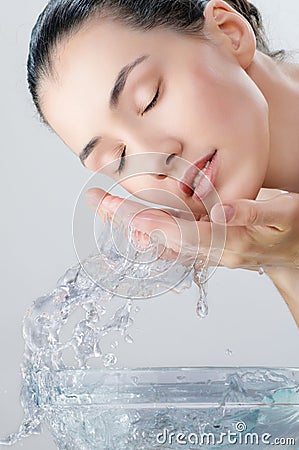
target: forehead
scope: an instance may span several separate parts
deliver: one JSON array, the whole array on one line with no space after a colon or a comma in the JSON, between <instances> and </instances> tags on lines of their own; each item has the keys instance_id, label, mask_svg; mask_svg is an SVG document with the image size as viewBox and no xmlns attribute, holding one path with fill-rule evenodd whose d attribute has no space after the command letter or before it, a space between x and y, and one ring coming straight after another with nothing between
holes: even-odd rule
<instances>
[{"instance_id":1,"label":"forehead","mask_svg":"<svg viewBox=\"0 0 299 450\"><path fill-rule=\"evenodd\" d=\"M95 121L95 111L97 111L97 118L106 116L110 93L119 71L129 63L146 53L150 55L152 60L162 63L168 57L168 62L180 52L178 45L182 39L178 33L163 29L155 29L147 32L132 30L118 22L107 20L97 19L85 25L73 35L59 44L53 56L54 77L43 81L41 89L41 107L46 120L55 131L72 149L76 148L78 142L84 143L88 133L92 136L99 123ZM74 125L80 121L78 129L74 130Z\"/></svg>"}]
</instances>

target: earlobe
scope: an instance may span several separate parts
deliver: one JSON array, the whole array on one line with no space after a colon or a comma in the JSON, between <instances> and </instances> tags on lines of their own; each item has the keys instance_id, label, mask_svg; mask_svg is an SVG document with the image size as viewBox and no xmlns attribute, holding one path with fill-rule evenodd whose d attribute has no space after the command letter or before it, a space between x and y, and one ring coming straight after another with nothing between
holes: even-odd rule
<instances>
[{"instance_id":1,"label":"earlobe","mask_svg":"<svg viewBox=\"0 0 299 450\"><path fill-rule=\"evenodd\" d=\"M231 52L238 60L240 65L245 69L249 66L253 59L256 49L256 40L254 32L248 21L238 12L223 0L210 0L204 10L205 24L210 34L224 41L225 44Z\"/></svg>"}]
</instances>

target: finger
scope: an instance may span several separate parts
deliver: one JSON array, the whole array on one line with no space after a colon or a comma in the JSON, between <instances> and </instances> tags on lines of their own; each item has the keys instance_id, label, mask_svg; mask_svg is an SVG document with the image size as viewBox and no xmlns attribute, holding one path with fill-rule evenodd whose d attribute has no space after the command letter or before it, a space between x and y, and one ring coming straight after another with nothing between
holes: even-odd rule
<instances>
[{"instance_id":1,"label":"finger","mask_svg":"<svg viewBox=\"0 0 299 450\"><path fill-rule=\"evenodd\" d=\"M101 215L105 212L109 214L114 213L120 204L124 201L126 202L126 207L128 207L132 213L135 213L143 210L152 209L147 206L143 205L139 202L136 202L132 200L125 199L109 194L103 190L99 188L90 188L86 193L86 199L88 204L94 209L99 209L99 214ZM200 215L196 215L190 211L168 208L160 208L159 210L165 211L166 213L175 217L183 218L187 220L201 220ZM152 207L153 211L154 211L159 209Z\"/></svg>"},{"instance_id":2,"label":"finger","mask_svg":"<svg viewBox=\"0 0 299 450\"><path fill-rule=\"evenodd\" d=\"M146 234L152 238L157 238L160 243L173 250L178 253L191 254L191 255L198 254L205 255L211 252L212 235L216 254L223 248L223 240L221 239L221 244L217 247L217 232L216 227L220 227L207 221L195 221L194 216L192 221L189 214L188 219L172 216L173 210L180 215L180 211L176 210L150 208L140 203L107 194L106 192L98 188L93 188L88 191L88 201L93 208L97 208L100 215L106 214L114 220L118 218L127 225L131 225L134 229ZM223 230L222 225L219 229Z\"/></svg>"},{"instance_id":3,"label":"finger","mask_svg":"<svg viewBox=\"0 0 299 450\"><path fill-rule=\"evenodd\" d=\"M123 224L127 225L132 224L132 220L136 215L144 210L145 206L137 202L112 195L99 188L91 188L86 193L86 199L88 204L103 218L104 222L107 220L107 215L115 225L119 218ZM144 250L150 245L150 236L145 232L140 230L135 227L131 236L137 248ZM158 217L160 215L165 213L153 210L151 212L152 216ZM168 252L166 257L169 257ZM163 253L165 257L165 252L163 252ZM172 254L170 258L173 258Z\"/></svg>"},{"instance_id":4,"label":"finger","mask_svg":"<svg viewBox=\"0 0 299 450\"><path fill-rule=\"evenodd\" d=\"M101 209L100 206L101 205L103 200L107 194L104 190L97 188L92 188L85 192L85 196L87 204L99 214L99 216L103 219L104 223L106 223L108 215L108 214Z\"/></svg>"},{"instance_id":5,"label":"finger","mask_svg":"<svg viewBox=\"0 0 299 450\"><path fill-rule=\"evenodd\" d=\"M99 188L91 188L86 193L86 198L87 202L93 209L97 210L97 212L101 217L105 218L109 217L110 220L121 221L128 224L134 215L141 211L149 208L140 203L112 195Z\"/></svg>"},{"instance_id":6,"label":"finger","mask_svg":"<svg viewBox=\"0 0 299 450\"><path fill-rule=\"evenodd\" d=\"M203 216L200 215L200 214L192 212L191 210L182 210L178 209L166 208L162 207L161 210L174 217L181 218L187 220L201 220Z\"/></svg>"},{"instance_id":7,"label":"finger","mask_svg":"<svg viewBox=\"0 0 299 450\"><path fill-rule=\"evenodd\" d=\"M298 199L295 200L291 194L281 194L269 200L263 200L259 201L255 200L249 200L243 199L230 202L224 205L218 204L214 205L211 211L211 217L213 222L218 223L225 223L230 226L248 226L253 225L268 226L276 228L282 231L286 226L290 220L290 214L294 208L294 203L298 206Z\"/></svg>"},{"instance_id":8,"label":"finger","mask_svg":"<svg viewBox=\"0 0 299 450\"><path fill-rule=\"evenodd\" d=\"M90 206L94 209L97 209L100 205L105 197L105 196L109 195L107 192L102 189L98 188L90 188L85 194L86 200L89 205Z\"/></svg>"},{"instance_id":9,"label":"finger","mask_svg":"<svg viewBox=\"0 0 299 450\"><path fill-rule=\"evenodd\" d=\"M212 235L215 231L216 226L208 222L200 222L187 220L171 216L164 211L156 210L159 214L152 214L152 210L148 210L148 211L137 214L132 221L132 226L137 229L153 237L157 236L160 238L164 239L165 246L172 249L177 252L183 252L187 254L206 253L209 248L211 247Z\"/></svg>"}]
</instances>

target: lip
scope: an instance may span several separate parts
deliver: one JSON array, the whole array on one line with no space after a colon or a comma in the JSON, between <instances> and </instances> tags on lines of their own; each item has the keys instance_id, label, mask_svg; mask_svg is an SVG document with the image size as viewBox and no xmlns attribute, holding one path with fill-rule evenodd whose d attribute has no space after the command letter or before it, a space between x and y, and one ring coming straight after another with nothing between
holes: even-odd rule
<instances>
[{"instance_id":1,"label":"lip","mask_svg":"<svg viewBox=\"0 0 299 450\"><path fill-rule=\"evenodd\" d=\"M212 188L214 184L216 173L216 159L218 151L216 149L211 152L193 163L192 166L187 169L180 183L180 188L184 194L185 194L189 197L193 196L197 197L201 200L208 195ZM212 160L210 164L203 177L195 187L193 191L193 184L196 177L210 159ZM201 187L203 179L207 181L207 177L210 182L208 188L206 185L205 188L202 185ZM207 185L207 182L204 184Z\"/></svg>"}]
</instances>

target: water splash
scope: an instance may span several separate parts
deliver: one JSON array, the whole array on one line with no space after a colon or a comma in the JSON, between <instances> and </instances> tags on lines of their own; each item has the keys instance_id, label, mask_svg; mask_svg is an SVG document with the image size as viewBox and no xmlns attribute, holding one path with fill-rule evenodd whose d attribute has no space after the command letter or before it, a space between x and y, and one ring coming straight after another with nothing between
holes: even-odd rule
<instances>
[{"instance_id":1,"label":"water splash","mask_svg":"<svg viewBox=\"0 0 299 450\"><path fill-rule=\"evenodd\" d=\"M121 226L112 232L109 220L99 238L97 250L79 265L71 268L60 278L54 291L37 299L25 315L23 326L23 334L25 342L25 350L22 371L23 384L21 399L25 414L24 420L18 432L0 441L0 445L11 445L21 438L39 431L45 413L38 407L37 394L38 390L32 374L45 370L88 369L95 365L100 368L115 367L117 363L117 350L119 339L115 339L117 333L126 344L133 344L133 338L127 331L133 326L135 316L140 310L140 306L133 304L133 299L150 297L172 289L178 292L191 287L194 269L193 260L184 255L177 261L165 260L159 257L159 242L153 241L146 252L138 250L132 243L132 234L128 240L124 239L125 231Z\"/></svg>"},{"instance_id":2,"label":"water splash","mask_svg":"<svg viewBox=\"0 0 299 450\"><path fill-rule=\"evenodd\" d=\"M155 369L148 369L153 378L145 378L146 371L120 371L117 367L117 350L120 339L128 345L132 343L130 331L134 324L135 315L139 313L140 307L135 305L136 299L159 294L161 289L179 292L190 287L193 281L199 288L199 298L196 311L201 318L208 314L207 291L208 268L195 267L188 257L175 262L158 259L158 248L155 242L146 254L131 246L123 253L116 251L109 222L104 229L99 241L99 250L80 264L68 270L58 282L54 291L36 300L25 316L23 331L25 342L25 350L22 372L23 382L21 396L25 417L19 431L0 441L0 445L12 445L22 438L40 432L42 422L47 423L58 447L62 449L71 448L114 450L148 450L158 446L153 444L153 436L159 432L163 424L176 429L184 428L192 430L193 424L206 432L225 430L234 415L227 406L234 401L248 403L259 386L259 401L268 405L299 403L297 386L291 378L272 371L258 370L241 374L232 373L214 383L198 379L205 371L198 370L196 379L187 377L187 370L178 371L171 382L159 384L159 380L155 379ZM289 431L298 425L298 407L290 406L282 410L274 409L268 414L258 406L252 412L250 408L244 417L253 431L264 422L285 425ZM216 396L217 406L205 408L185 408L179 403L188 400L196 402L203 401L209 402ZM122 229L117 237L124 242ZM107 381L111 376L113 381L111 385ZM252 390L248 389L248 383L252 385ZM93 370L95 361L97 370Z\"/></svg>"}]
</instances>

